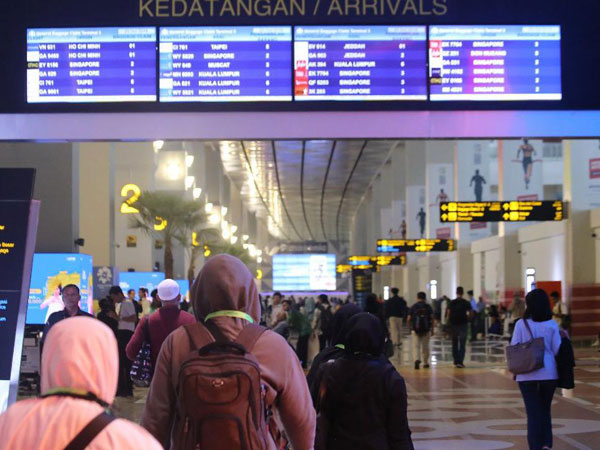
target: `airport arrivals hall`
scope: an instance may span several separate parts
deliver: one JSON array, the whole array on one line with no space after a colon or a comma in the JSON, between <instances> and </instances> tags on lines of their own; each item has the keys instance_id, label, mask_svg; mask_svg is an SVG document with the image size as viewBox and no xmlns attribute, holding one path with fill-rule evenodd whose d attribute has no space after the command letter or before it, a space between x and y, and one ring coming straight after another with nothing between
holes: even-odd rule
<instances>
[{"instance_id":1,"label":"airport arrivals hall","mask_svg":"<svg viewBox=\"0 0 600 450\"><path fill-rule=\"evenodd\" d=\"M600 87L596 75L600 70L600 3L551 0L225 0L32 0L4 4L0 18L0 196L0 450L125 449L267 450L600 449Z\"/></svg>"}]
</instances>

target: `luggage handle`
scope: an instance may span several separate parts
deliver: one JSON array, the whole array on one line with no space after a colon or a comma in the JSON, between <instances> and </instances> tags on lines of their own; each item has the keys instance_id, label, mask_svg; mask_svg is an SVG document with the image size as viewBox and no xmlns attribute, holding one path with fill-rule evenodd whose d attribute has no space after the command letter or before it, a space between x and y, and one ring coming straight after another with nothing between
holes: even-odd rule
<instances>
[{"instance_id":1,"label":"luggage handle","mask_svg":"<svg viewBox=\"0 0 600 450\"><path fill-rule=\"evenodd\" d=\"M238 352L244 356L247 352L245 347L237 343L233 342L214 342L205 346L198 350L198 353L200 356L207 355L214 351L219 350L234 350Z\"/></svg>"}]
</instances>

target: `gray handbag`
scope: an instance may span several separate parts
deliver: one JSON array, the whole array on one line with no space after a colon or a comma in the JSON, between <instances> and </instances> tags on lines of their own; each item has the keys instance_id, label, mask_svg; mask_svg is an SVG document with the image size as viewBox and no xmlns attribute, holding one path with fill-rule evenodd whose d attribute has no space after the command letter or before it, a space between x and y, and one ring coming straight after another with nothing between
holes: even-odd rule
<instances>
[{"instance_id":1,"label":"gray handbag","mask_svg":"<svg viewBox=\"0 0 600 450\"><path fill-rule=\"evenodd\" d=\"M528 373L544 367L544 337L535 338L526 319L522 319L532 339L526 342L508 346L506 348L506 357L509 371L515 375Z\"/></svg>"}]
</instances>

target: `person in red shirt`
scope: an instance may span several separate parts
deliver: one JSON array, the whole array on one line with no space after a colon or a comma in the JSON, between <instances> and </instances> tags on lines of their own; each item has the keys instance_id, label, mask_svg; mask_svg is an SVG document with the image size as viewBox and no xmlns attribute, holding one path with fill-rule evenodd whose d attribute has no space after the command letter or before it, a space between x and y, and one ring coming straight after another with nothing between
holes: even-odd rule
<instances>
[{"instance_id":1,"label":"person in red shirt","mask_svg":"<svg viewBox=\"0 0 600 450\"><path fill-rule=\"evenodd\" d=\"M135 359L145 339L145 322L148 321L149 338L151 350L151 357L153 365L155 365L162 345L169 334L180 326L197 322L195 317L188 313L180 310L180 303L181 297L178 284L173 279L165 279L158 286L158 296L163 306L150 315L143 318L139 323L135 331L126 348L127 357L131 360Z\"/></svg>"}]
</instances>

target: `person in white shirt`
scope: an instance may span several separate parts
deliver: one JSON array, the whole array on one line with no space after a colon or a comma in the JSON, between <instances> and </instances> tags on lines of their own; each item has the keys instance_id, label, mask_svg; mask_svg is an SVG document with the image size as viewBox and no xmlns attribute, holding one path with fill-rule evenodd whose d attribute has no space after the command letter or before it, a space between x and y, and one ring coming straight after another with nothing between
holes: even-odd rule
<instances>
[{"instance_id":1,"label":"person in white shirt","mask_svg":"<svg viewBox=\"0 0 600 450\"><path fill-rule=\"evenodd\" d=\"M529 448L546 450L551 449L553 443L551 417L551 403L557 385L558 375L555 357L560 349L561 337L558 325L552 318L552 311L547 293L541 289L535 289L528 293L526 299L526 310L523 318L516 323L511 345L527 342L536 338L543 337L545 346L544 361L543 367L528 373L516 375L516 378L524 400L527 416L527 432Z\"/></svg>"},{"instance_id":2,"label":"person in white shirt","mask_svg":"<svg viewBox=\"0 0 600 450\"><path fill-rule=\"evenodd\" d=\"M142 316L147 316L151 314L151 304L152 300L148 297L148 289L144 288L145 287L140 287L138 291L138 301L139 303L142 307Z\"/></svg>"},{"instance_id":3,"label":"person in white shirt","mask_svg":"<svg viewBox=\"0 0 600 450\"><path fill-rule=\"evenodd\" d=\"M124 396L129 397L133 395L133 384L130 377L131 366L132 362L127 358L125 349L135 330L135 325L137 317L136 311L133 302L125 297L122 290L119 286L112 286L109 291L109 295L115 303L120 305L117 335L117 339L119 351L119 375L117 396Z\"/></svg>"}]
</instances>

